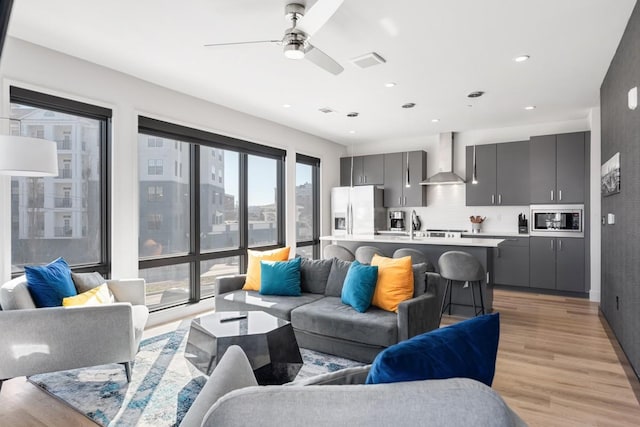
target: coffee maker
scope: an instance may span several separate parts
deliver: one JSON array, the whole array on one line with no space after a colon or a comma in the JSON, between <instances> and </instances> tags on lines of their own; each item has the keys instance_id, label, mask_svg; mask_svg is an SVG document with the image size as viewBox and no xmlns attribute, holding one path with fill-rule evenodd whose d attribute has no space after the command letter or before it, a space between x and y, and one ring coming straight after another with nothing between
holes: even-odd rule
<instances>
[{"instance_id":1,"label":"coffee maker","mask_svg":"<svg viewBox=\"0 0 640 427\"><path fill-rule=\"evenodd\" d=\"M390 211L390 231L405 231L405 211Z\"/></svg>"}]
</instances>

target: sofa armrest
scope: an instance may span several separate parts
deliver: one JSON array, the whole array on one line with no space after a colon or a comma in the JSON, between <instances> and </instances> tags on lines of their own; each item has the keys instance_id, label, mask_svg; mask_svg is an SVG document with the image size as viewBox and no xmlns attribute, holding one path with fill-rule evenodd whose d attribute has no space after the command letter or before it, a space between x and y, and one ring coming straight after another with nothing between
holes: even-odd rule
<instances>
[{"instance_id":1,"label":"sofa armrest","mask_svg":"<svg viewBox=\"0 0 640 427\"><path fill-rule=\"evenodd\" d=\"M146 284L144 279L139 278L137 279L119 279L107 280L107 284L110 290L118 302L128 302L134 305L146 305Z\"/></svg>"},{"instance_id":2,"label":"sofa armrest","mask_svg":"<svg viewBox=\"0 0 640 427\"><path fill-rule=\"evenodd\" d=\"M438 328L439 324L440 305L437 297L434 293L428 292L417 297L401 302L398 307L398 316L397 320L398 324L398 341L406 340L412 337Z\"/></svg>"},{"instance_id":3,"label":"sofa armrest","mask_svg":"<svg viewBox=\"0 0 640 427\"><path fill-rule=\"evenodd\" d=\"M57 371L116 362L126 362L134 359L136 351L132 313L132 305L128 303L115 303L106 305L71 307L61 307L0 311L0 380L18 376Z\"/></svg>"},{"instance_id":4,"label":"sofa armrest","mask_svg":"<svg viewBox=\"0 0 640 427\"><path fill-rule=\"evenodd\" d=\"M215 296L242 289L246 279L246 274L238 274L240 275L225 276L217 278L214 293L215 291Z\"/></svg>"}]
</instances>

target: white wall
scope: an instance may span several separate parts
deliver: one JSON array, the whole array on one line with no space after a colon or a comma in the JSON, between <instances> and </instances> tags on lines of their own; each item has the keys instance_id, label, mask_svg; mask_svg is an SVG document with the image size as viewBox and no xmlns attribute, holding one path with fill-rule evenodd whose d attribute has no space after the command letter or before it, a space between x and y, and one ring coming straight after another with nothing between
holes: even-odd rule
<instances>
[{"instance_id":1,"label":"white wall","mask_svg":"<svg viewBox=\"0 0 640 427\"><path fill-rule=\"evenodd\" d=\"M590 110L589 117L591 133L590 170L591 174L590 191L591 210L590 235L590 249L591 261L590 265L591 273L591 281L590 300L599 302L601 294L601 226L601 194L600 181L601 153L601 110L599 106Z\"/></svg>"},{"instance_id":2,"label":"white wall","mask_svg":"<svg viewBox=\"0 0 640 427\"><path fill-rule=\"evenodd\" d=\"M344 146L277 124L164 88L116 71L13 38L8 38L4 47L0 67L2 82L0 89L0 116L9 117L9 86L14 85L113 109L112 166L112 273L114 277L136 277L138 269L138 203L137 116L139 114L287 150L286 179L286 196L288 201L295 200L295 151L320 158L322 166L321 181L321 196L322 234L329 234L329 188L339 185L339 157L347 153ZM0 177L0 281L10 278L10 178ZM295 226L292 221L287 221L287 244L295 245ZM287 218L295 218L295 205L287 202Z\"/></svg>"}]
</instances>

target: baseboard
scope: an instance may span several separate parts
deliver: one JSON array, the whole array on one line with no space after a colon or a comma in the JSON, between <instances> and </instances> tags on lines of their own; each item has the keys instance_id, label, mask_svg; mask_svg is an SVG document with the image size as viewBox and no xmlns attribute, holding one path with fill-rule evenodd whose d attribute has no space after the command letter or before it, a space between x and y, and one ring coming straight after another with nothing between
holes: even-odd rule
<instances>
[{"instance_id":1,"label":"baseboard","mask_svg":"<svg viewBox=\"0 0 640 427\"><path fill-rule=\"evenodd\" d=\"M600 302L601 300L601 294L600 290L591 290L589 293L589 300L595 302Z\"/></svg>"}]
</instances>

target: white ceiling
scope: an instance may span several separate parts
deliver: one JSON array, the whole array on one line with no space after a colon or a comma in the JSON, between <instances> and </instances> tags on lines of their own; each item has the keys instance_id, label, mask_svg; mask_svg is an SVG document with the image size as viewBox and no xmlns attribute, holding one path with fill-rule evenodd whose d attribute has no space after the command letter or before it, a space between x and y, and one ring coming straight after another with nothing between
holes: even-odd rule
<instances>
[{"instance_id":1,"label":"white ceiling","mask_svg":"<svg viewBox=\"0 0 640 427\"><path fill-rule=\"evenodd\" d=\"M9 30L9 35L127 73L136 77L347 145L425 136L441 132L500 127L585 118L588 108L597 105L599 89L636 0L345 0L334 16L314 36L311 42L346 68L337 77L304 60L284 59L280 46L267 44L205 48L203 44L280 38L287 27L283 10L287 0L15 0ZM366 69L357 68L350 60L369 52L376 52L386 59L386 64ZM465 96L474 89L486 91L486 96L472 102ZM521 54L532 55L528 62L515 63L512 58ZM321 107L330 107L338 112L326 114L317 111ZM409 111L400 106L411 101L418 105ZM351 110L361 113L357 118L345 117ZM384 82L397 82L395 88L385 88ZM526 105L538 106L534 111L524 111Z\"/></svg>"}]
</instances>

